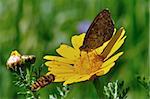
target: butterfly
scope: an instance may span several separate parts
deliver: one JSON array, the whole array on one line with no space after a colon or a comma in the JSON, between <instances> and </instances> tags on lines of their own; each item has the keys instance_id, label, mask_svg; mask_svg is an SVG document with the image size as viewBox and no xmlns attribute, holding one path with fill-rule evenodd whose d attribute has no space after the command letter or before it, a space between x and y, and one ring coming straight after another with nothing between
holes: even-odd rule
<instances>
[{"instance_id":1,"label":"butterfly","mask_svg":"<svg viewBox=\"0 0 150 99\"><path fill-rule=\"evenodd\" d=\"M86 51L88 52L99 47L105 42L109 40L112 36L114 31L114 24L110 14L109 10L105 9L103 10L97 15L92 23L89 28L86 34L84 39L83 44L80 48L80 50Z\"/></svg>"}]
</instances>

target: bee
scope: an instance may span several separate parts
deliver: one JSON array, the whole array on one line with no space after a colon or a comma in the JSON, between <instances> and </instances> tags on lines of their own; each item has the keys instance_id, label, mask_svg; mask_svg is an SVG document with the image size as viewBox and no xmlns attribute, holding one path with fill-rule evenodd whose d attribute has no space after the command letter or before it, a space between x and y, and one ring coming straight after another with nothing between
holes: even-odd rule
<instances>
[{"instance_id":1,"label":"bee","mask_svg":"<svg viewBox=\"0 0 150 99\"><path fill-rule=\"evenodd\" d=\"M33 55L22 55L17 51L12 51L10 56L8 60L7 61L6 66L7 64L7 69L9 69L13 71L18 71L19 68L23 68L26 63L32 64L35 63L36 57Z\"/></svg>"},{"instance_id":2,"label":"bee","mask_svg":"<svg viewBox=\"0 0 150 99\"><path fill-rule=\"evenodd\" d=\"M55 76L52 74L48 74L50 75L45 75L41 77L38 79L37 80L37 81L32 84L30 88L32 91L37 91L41 88L42 88L51 83L55 80Z\"/></svg>"}]
</instances>

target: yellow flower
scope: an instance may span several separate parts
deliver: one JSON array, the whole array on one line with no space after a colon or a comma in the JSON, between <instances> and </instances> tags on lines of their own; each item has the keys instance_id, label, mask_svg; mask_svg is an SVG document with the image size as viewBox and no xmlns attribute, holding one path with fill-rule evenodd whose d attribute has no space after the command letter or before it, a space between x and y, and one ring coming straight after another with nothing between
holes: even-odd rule
<instances>
[{"instance_id":1,"label":"yellow flower","mask_svg":"<svg viewBox=\"0 0 150 99\"><path fill-rule=\"evenodd\" d=\"M55 76L55 81L53 82L64 82L64 85L69 84L76 82L80 82L83 81L88 80L93 76L100 76L105 74L115 65L115 61L124 53L122 52L120 52L114 55L113 55L121 46L123 44L126 37L125 35L124 37L125 31L123 28L120 28L116 33L116 29L114 33L114 34L110 40L106 42L101 46L89 52L82 51L81 52L79 48L82 46L85 35L85 33L78 35L73 36L71 40L72 44L73 47L64 44L60 44L62 45L55 51L62 56L45 56L44 59L48 60L45 64L47 67L48 65L48 74L54 74Z\"/></svg>"}]
</instances>

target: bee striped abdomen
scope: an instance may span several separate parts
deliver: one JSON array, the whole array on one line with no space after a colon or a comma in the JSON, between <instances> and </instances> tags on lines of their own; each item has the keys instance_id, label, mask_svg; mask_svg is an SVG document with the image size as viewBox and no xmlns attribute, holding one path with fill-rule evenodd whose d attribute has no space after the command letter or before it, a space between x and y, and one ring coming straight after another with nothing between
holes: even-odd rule
<instances>
[{"instance_id":1,"label":"bee striped abdomen","mask_svg":"<svg viewBox=\"0 0 150 99\"><path fill-rule=\"evenodd\" d=\"M39 90L39 89L44 87L49 84L55 80L55 78L53 74L48 74L50 75L45 75L41 77L35 82L31 85L31 89L32 91L36 91Z\"/></svg>"}]
</instances>

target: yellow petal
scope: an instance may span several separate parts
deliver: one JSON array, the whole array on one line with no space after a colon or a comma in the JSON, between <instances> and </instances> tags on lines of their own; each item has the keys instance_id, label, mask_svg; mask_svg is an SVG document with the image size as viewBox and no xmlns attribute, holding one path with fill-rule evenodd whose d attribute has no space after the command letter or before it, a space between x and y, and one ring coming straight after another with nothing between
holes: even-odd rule
<instances>
[{"instance_id":1,"label":"yellow petal","mask_svg":"<svg viewBox=\"0 0 150 99\"><path fill-rule=\"evenodd\" d=\"M125 29L123 27L123 30L120 37L119 37L118 41L122 39L125 34Z\"/></svg>"},{"instance_id":2,"label":"yellow petal","mask_svg":"<svg viewBox=\"0 0 150 99\"><path fill-rule=\"evenodd\" d=\"M100 76L104 74L104 71L102 70L100 70L96 72L96 76Z\"/></svg>"},{"instance_id":3,"label":"yellow petal","mask_svg":"<svg viewBox=\"0 0 150 99\"><path fill-rule=\"evenodd\" d=\"M78 82L85 81L90 79L91 75L74 75L74 76L69 78L69 79L64 82L64 85L69 84L76 82Z\"/></svg>"},{"instance_id":4,"label":"yellow petal","mask_svg":"<svg viewBox=\"0 0 150 99\"><path fill-rule=\"evenodd\" d=\"M56 71L51 70L47 73L49 74L53 74L55 77L55 81L58 77L58 79L62 79L61 78L66 80L67 79L68 79L72 76L76 75L76 73L71 71L65 71L67 70L63 71L62 70L58 71L60 70ZM49 69L50 69L50 68L49 67Z\"/></svg>"},{"instance_id":5,"label":"yellow petal","mask_svg":"<svg viewBox=\"0 0 150 99\"><path fill-rule=\"evenodd\" d=\"M47 75L49 74L53 74L55 77L55 78L54 82L61 82L67 80L62 77L59 77L56 75L50 72L48 72Z\"/></svg>"},{"instance_id":6,"label":"yellow petal","mask_svg":"<svg viewBox=\"0 0 150 99\"><path fill-rule=\"evenodd\" d=\"M119 52L119 53L113 56L107 60L103 63L101 68L103 68L108 65L112 63L118 59L123 53L124 52Z\"/></svg>"},{"instance_id":7,"label":"yellow petal","mask_svg":"<svg viewBox=\"0 0 150 99\"><path fill-rule=\"evenodd\" d=\"M78 52L73 48L67 45L63 44L55 51L62 56L71 60L76 60L78 57L79 59L80 53Z\"/></svg>"},{"instance_id":8,"label":"yellow petal","mask_svg":"<svg viewBox=\"0 0 150 99\"><path fill-rule=\"evenodd\" d=\"M68 77L63 76L57 77L56 75L54 82L62 82L68 79Z\"/></svg>"},{"instance_id":9,"label":"yellow petal","mask_svg":"<svg viewBox=\"0 0 150 99\"><path fill-rule=\"evenodd\" d=\"M64 85L70 84L76 82L76 80L80 78L82 76L77 74L73 76L70 76L70 78L66 80L63 84Z\"/></svg>"},{"instance_id":10,"label":"yellow petal","mask_svg":"<svg viewBox=\"0 0 150 99\"><path fill-rule=\"evenodd\" d=\"M54 82L62 82L68 79L69 78L71 78L69 77L75 75L73 73L71 74L54 74L55 75L55 79ZM49 72L46 74L52 74L54 73Z\"/></svg>"},{"instance_id":11,"label":"yellow petal","mask_svg":"<svg viewBox=\"0 0 150 99\"><path fill-rule=\"evenodd\" d=\"M49 71L53 74L57 74L55 73L60 74L65 74L68 73L66 74L74 72L74 67L70 65L63 64L56 62L55 63L51 61L49 62L44 63L48 66L48 71Z\"/></svg>"},{"instance_id":12,"label":"yellow petal","mask_svg":"<svg viewBox=\"0 0 150 99\"><path fill-rule=\"evenodd\" d=\"M109 72L109 71L115 64L116 63L111 63L113 64L110 64L104 68L101 69L105 72L104 73L103 75L104 75Z\"/></svg>"},{"instance_id":13,"label":"yellow petal","mask_svg":"<svg viewBox=\"0 0 150 99\"><path fill-rule=\"evenodd\" d=\"M56 79L56 76L54 82L62 82L66 80L68 78L58 77Z\"/></svg>"},{"instance_id":14,"label":"yellow petal","mask_svg":"<svg viewBox=\"0 0 150 99\"><path fill-rule=\"evenodd\" d=\"M110 52L114 45L120 37L121 37L124 30L123 27L119 29L115 35L114 34L110 41L105 48L101 55L102 57L106 58Z\"/></svg>"},{"instance_id":15,"label":"yellow petal","mask_svg":"<svg viewBox=\"0 0 150 99\"><path fill-rule=\"evenodd\" d=\"M116 28L114 28L113 36L116 32Z\"/></svg>"},{"instance_id":16,"label":"yellow petal","mask_svg":"<svg viewBox=\"0 0 150 99\"><path fill-rule=\"evenodd\" d=\"M81 51L79 49L83 44L84 39L85 35L85 33L81 33L83 34L73 36L71 40L73 46L77 51Z\"/></svg>"},{"instance_id":17,"label":"yellow petal","mask_svg":"<svg viewBox=\"0 0 150 99\"><path fill-rule=\"evenodd\" d=\"M76 80L75 82L85 81L90 79L91 76L89 75L83 75L83 76Z\"/></svg>"},{"instance_id":18,"label":"yellow petal","mask_svg":"<svg viewBox=\"0 0 150 99\"><path fill-rule=\"evenodd\" d=\"M96 49L95 48L96 53L100 55L103 51L105 47L106 47L110 40L106 42L101 46Z\"/></svg>"},{"instance_id":19,"label":"yellow petal","mask_svg":"<svg viewBox=\"0 0 150 99\"><path fill-rule=\"evenodd\" d=\"M60 73L58 74L65 73L70 73L74 72L74 69L70 68L66 66L61 66L61 67L54 65L50 67L48 67L48 71L50 71L54 73Z\"/></svg>"},{"instance_id":20,"label":"yellow petal","mask_svg":"<svg viewBox=\"0 0 150 99\"><path fill-rule=\"evenodd\" d=\"M54 61L66 63L70 64L74 64L75 62L74 61L67 58L65 58L57 56L45 56L44 59Z\"/></svg>"},{"instance_id":21,"label":"yellow petal","mask_svg":"<svg viewBox=\"0 0 150 99\"><path fill-rule=\"evenodd\" d=\"M126 37L127 36L124 37L118 42L114 45L112 49L108 55L106 59L107 59L115 53L122 45L123 44Z\"/></svg>"},{"instance_id":22,"label":"yellow petal","mask_svg":"<svg viewBox=\"0 0 150 99\"><path fill-rule=\"evenodd\" d=\"M62 66L63 65L72 67L72 66L66 63L59 62L55 61L49 61L45 62L45 65L49 66L52 65Z\"/></svg>"},{"instance_id":23,"label":"yellow petal","mask_svg":"<svg viewBox=\"0 0 150 99\"><path fill-rule=\"evenodd\" d=\"M116 64L114 62L110 64L99 70L96 74L98 76L104 75L109 72L109 70Z\"/></svg>"},{"instance_id":24,"label":"yellow petal","mask_svg":"<svg viewBox=\"0 0 150 99\"><path fill-rule=\"evenodd\" d=\"M107 59L117 51L121 46L124 43L124 40L125 40L126 36L123 35L125 34L125 30L123 29L122 33L121 33L121 35L112 48L106 59ZM124 37L123 37L124 36Z\"/></svg>"},{"instance_id":25,"label":"yellow petal","mask_svg":"<svg viewBox=\"0 0 150 99\"><path fill-rule=\"evenodd\" d=\"M65 73L70 74L74 72L73 70L68 68L64 70L62 67L62 69L54 68L48 68L48 71L52 72L54 74L67 74Z\"/></svg>"}]
</instances>

